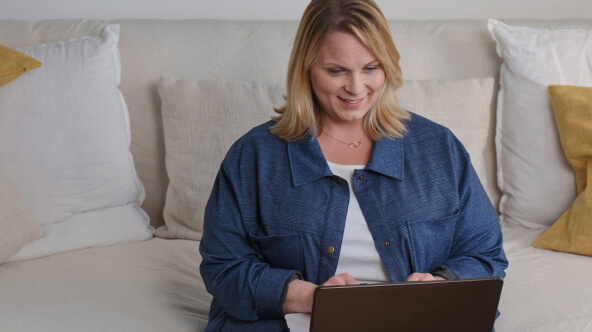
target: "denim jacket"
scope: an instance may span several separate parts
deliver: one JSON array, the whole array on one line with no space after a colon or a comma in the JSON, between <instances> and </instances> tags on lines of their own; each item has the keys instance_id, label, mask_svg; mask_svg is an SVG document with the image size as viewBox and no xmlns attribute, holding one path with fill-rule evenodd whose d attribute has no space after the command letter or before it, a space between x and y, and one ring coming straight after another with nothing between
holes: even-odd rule
<instances>
[{"instance_id":1,"label":"denim jacket","mask_svg":"<svg viewBox=\"0 0 592 332\"><path fill-rule=\"evenodd\" d=\"M295 142L286 142L271 134L269 129L274 123L270 121L253 129L233 145L222 163L206 208L203 237L200 244L202 259L200 271L208 291L213 295L207 331L280 331L286 328L282 306L282 292L287 279L296 272L314 284L321 284L334 275L339 258L349 199L348 182L332 174L315 137L311 135ZM370 230L378 253L390 278L394 281L404 281L412 272L428 272L438 269L448 271L460 278L495 276L504 277L507 261L502 248L502 236L496 213L473 168L467 151L448 129L412 113L412 119L406 125L408 131L402 139L381 139L375 143L371 158L365 169L355 170L352 186Z\"/></svg>"}]
</instances>

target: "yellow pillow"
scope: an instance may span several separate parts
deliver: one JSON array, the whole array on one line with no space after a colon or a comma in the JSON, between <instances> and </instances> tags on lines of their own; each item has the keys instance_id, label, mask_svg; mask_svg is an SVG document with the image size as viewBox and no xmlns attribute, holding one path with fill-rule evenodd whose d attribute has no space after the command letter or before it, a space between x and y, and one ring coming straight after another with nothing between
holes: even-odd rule
<instances>
[{"instance_id":1,"label":"yellow pillow","mask_svg":"<svg viewBox=\"0 0 592 332\"><path fill-rule=\"evenodd\" d=\"M592 185L588 185L592 182L592 87L560 86L549 86L549 91L563 149L565 154L575 173L578 195L569 209L555 222L553 226L534 242L534 247L592 256Z\"/></svg>"},{"instance_id":2,"label":"yellow pillow","mask_svg":"<svg viewBox=\"0 0 592 332\"><path fill-rule=\"evenodd\" d=\"M5 84L15 79L27 71L40 67L42 64L38 61L22 53L4 46L0 44L0 86Z\"/></svg>"}]
</instances>

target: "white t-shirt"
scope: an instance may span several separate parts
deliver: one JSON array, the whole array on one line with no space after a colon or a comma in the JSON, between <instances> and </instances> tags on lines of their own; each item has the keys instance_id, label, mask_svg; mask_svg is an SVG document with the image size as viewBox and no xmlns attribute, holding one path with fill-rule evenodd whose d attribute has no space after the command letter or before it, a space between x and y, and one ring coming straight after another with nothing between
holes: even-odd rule
<instances>
[{"instance_id":1,"label":"white t-shirt","mask_svg":"<svg viewBox=\"0 0 592 332\"><path fill-rule=\"evenodd\" d=\"M361 283L370 283L391 281L380 259L373 239L361 210L357 199L353 192L352 183L353 176L356 169L364 169L366 165L342 165L328 162L330 168L333 173L347 181L350 191L350 197L340 255L335 275L343 273L348 273Z\"/></svg>"}]
</instances>

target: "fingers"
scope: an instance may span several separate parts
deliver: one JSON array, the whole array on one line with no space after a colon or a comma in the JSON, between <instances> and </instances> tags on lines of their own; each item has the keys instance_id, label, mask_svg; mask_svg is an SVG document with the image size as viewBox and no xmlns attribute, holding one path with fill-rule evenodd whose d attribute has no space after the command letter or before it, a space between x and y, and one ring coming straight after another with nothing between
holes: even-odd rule
<instances>
[{"instance_id":1,"label":"fingers","mask_svg":"<svg viewBox=\"0 0 592 332\"><path fill-rule=\"evenodd\" d=\"M347 273L343 273L332 277L323 284L322 286L332 286L351 285L358 285L359 283L358 281L349 274Z\"/></svg>"},{"instance_id":2,"label":"fingers","mask_svg":"<svg viewBox=\"0 0 592 332\"><path fill-rule=\"evenodd\" d=\"M407 281L427 281L444 280L444 278L437 276L439 277L434 277L432 274L428 273L412 273L407 279Z\"/></svg>"},{"instance_id":3,"label":"fingers","mask_svg":"<svg viewBox=\"0 0 592 332\"><path fill-rule=\"evenodd\" d=\"M342 274L334 276L325 282L322 286L332 286L353 285L357 285L360 283L348 273L342 273ZM434 276L429 273L416 273L411 274L406 281L427 281L446 280L445 278L438 276Z\"/></svg>"},{"instance_id":4,"label":"fingers","mask_svg":"<svg viewBox=\"0 0 592 332\"><path fill-rule=\"evenodd\" d=\"M325 282L322 286L332 286L355 285L359 285L359 282L348 273L342 273L342 274L334 276ZM411 274L407 279L408 282L415 281L429 281L446 280L445 278L438 276L434 276L429 273L416 273Z\"/></svg>"}]
</instances>

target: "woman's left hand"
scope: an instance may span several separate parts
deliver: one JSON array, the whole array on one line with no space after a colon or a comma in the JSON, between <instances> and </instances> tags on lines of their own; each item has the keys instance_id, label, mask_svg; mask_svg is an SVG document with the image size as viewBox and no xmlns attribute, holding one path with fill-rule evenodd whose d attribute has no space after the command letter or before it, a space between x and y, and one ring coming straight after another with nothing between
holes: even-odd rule
<instances>
[{"instance_id":1,"label":"woman's left hand","mask_svg":"<svg viewBox=\"0 0 592 332\"><path fill-rule=\"evenodd\" d=\"M406 281L429 281L446 280L446 279L440 276L433 276L432 274L428 273L419 273L415 272L417 273L412 273L407 279Z\"/></svg>"}]
</instances>

